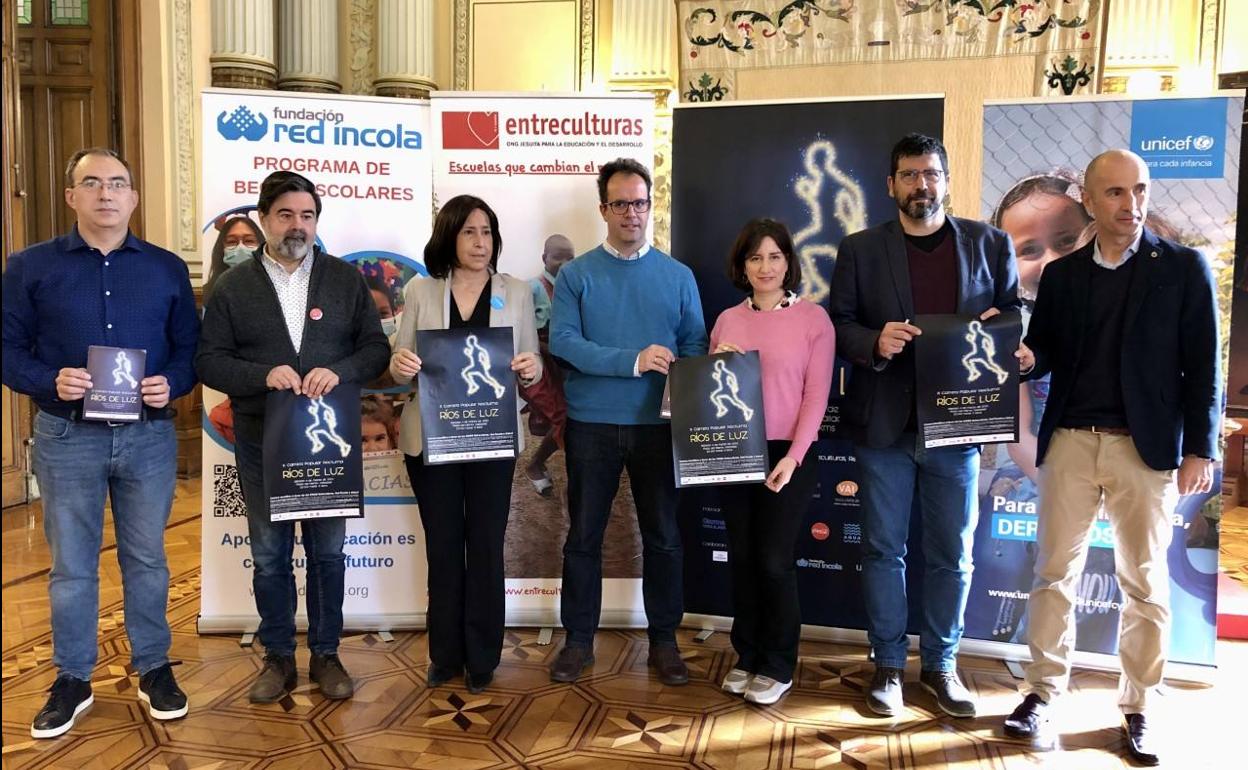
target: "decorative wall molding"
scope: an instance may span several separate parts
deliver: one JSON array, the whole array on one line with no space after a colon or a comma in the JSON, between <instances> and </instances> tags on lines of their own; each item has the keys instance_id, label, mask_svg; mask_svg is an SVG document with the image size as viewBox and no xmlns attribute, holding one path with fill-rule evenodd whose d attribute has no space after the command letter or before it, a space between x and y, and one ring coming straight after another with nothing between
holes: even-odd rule
<instances>
[{"instance_id":1,"label":"decorative wall molding","mask_svg":"<svg viewBox=\"0 0 1248 770\"><path fill-rule=\"evenodd\" d=\"M472 86L469 76L469 64L472 42L469 36L472 11L471 7L473 0L454 0L453 17L454 54L453 59L453 89L458 91L471 90ZM579 20L578 45L580 52L577 76L577 88L584 88L593 81L596 0L578 0Z\"/></svg>"},{"instance_id":2,"label":"decorative wall molding","mask_svg":"<svg viewBox=\"0 0 1248 770\"><path fill-rule=\"evenodd\" d=\"M350 48L350 68L345 91L352 94L369 95L374 92L374 83L376 79L377 63L376 30L378 30L377 15L377 0L351 0L349 11L348 41Z\"/></svg>"},{"instance_id":3,"label":"decorative wall molding","mask_svg":"<svg viewBox=\"0 0 1248 770\"><path fill-rule=\"evenodd\" d=\"M174 143L177 207L176 215L177 241L180 251L197 253L199 246L198 230L196 226L198 181L195 171L195 127L198 123L195 118L195 92L192 69L191 0L174 0L172 7L173 38L175 139Z\"/></svg>"},{"instance_id":4,"label":"decorative wall molding","mask_svg":"<svg viewBox=\"0 0 1248 770\"><path fill-rule=\"evenodd\" d=\"M1070 93L1095 92L1105 10L1103 0L996 0L992 5L972 0L677 0L677 23L680 29L680 92L691 101L734 99L733 76L743 70L859 63L879 63L920 60L976 59L1027 56L1035 59L1035 95L1063 95L1068 84L1075 83ZM1087 83L1080 77L1062 78L1068 72L1089 74Z\"/></svg>"}]
</instances>

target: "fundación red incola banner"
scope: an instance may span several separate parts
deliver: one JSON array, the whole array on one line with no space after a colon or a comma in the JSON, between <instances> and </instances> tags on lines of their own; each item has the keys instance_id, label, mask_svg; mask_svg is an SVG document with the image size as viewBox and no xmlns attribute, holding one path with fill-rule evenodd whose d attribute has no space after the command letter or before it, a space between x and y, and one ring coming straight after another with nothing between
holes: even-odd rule
<instances>
[{"instance_id":1,"label":"fundaci\u00f3n red incola banner","mask_svg":"<svg viewBox=\"0 0 1248 770\"><path fill-rule=\"evenodd\" d=\"M209 301L214 277L229 268L217 243L259 221L255 209L262 180L274 170L296 171L315 183L323 202L316 240L323 250L357 265L368 281L377 305L393 314L402 313L402 288L406 281L425 273L421 256L431 228L431 149L428 102L405 100L212 89L202 92L202 181L200 217ZM367 389L359 404L364 460L365 516L347 521L344 623L352 629L388 629L423 625L426 602L426 567L422 530L397 441L399 415L406 399L398 392ZM204 389L201 632L251 631L259 626L252 589L252 569L247 520L234 463L232 418L225 394ZM300 597L305 593L304 554L297 535L295 554L296 578ZM305 623L304 602L299 601L299 623Z\"/></svg>"},{"instance_id":2,"label":"fundaci\u00f3n red incola banner","mask_svg":"<svg viewBox=\"0 0 1248 770\"><path fill-rule=\"evenodd\" d=\"M432 96L433 195L437 206L459 194L471 194L483 199L497 212L503 246L498 269L521 279L534 279L541 275L543 246L549 235L566 235L577 255L597 246L605 238L605 225L598 209L597 174L603 164L619 157L632 157L652 169L654 160L654 114L652 94L585 95L544 95L435 92ZM517 624L547 624L557 622L562 564L561 548L567 531L566 484L563 453L558 451L545 465L554 486L553 494L539 495L525 472L543 440L530 432L517 465L505 550L508 623ZM640 584L641 550L630 486L623 479L604 542L602 625L645 626Z\"/></svg>"}]
</instances>

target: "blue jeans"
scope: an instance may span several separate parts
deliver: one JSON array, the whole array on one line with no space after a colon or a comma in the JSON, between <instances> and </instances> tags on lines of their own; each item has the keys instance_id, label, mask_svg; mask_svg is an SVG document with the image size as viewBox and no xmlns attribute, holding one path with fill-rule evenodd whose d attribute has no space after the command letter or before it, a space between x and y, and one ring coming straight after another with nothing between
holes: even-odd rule
<instances>
[{"instance_id":1,"label":"blue jeans","mask_svg":"<svg viewBox=\"0 0 1248 770\"><path fill-rule=\"evenodd\" d=\"M651 645L675 645L675 631L683 615L683 553L677 518L670 427L666 425L612 425L568 420L565 435L565 453L567 466L570 525L564 548L561 615L569 646L592 646L600 618L602 589L602 543L622 471L628 469L643 545L643 597Z\"/></svg>"},{"instance_id":2,"label":"blue jeans","mask_svg":"<svg viewBox=\"0 0 1248 770\"><path fill-rule=\"evenodd\" d=\"M964 625L963 617L970 586L973 538L978 516L977 483L980 453L976 446L960 446L923 449L915 433L903 433L891 447L874 449L859 445L855 449L862 480L863 526L863 580L869 637L878 667L904 668L906 659L908 607L905 576L905 560L912 502L917 488L922 518L922 551L925 563L923 579L920 644L923 671L953 671Z\"/></svg>"},{"instance_id":3,"label":"blue jeans","mask_svg":"<svg viewBox=\"0 0 1248 770\"><path fill-rule=\"evenodd\" d=\"M124 594L124 621L130 643L132 667L142 675L167 663L171 635L166 613L169 579L163 538L175 490L177 446L172 420L143 421L114 427L102 422L76 422L42 412L35 417L33 467L42 494L45 532L52 560L49 584L54 663L61 673L89 682L98 657L99 567L106 495L110 497Z\"/></svg>"},{"instance_id":4,"label":"blue jeans","mask_svg":"<svg viewBox=\"0 0 1248 770\"><path fill-rule=\"evenodd\" d=\"M264 491L261 444L238 439L234 446L241 488L247 508L249 535L253 566L253 593L261 619L258 635L268 654L292 656L295 650L295 618L298 598L292 564L295 522L270 522L267 496ZM307 646L313 653L324 655L336 654L342 630L345 568L344 546L346 521L343 517L299 521L306 568Z\"/></svg>"}]
</instances>

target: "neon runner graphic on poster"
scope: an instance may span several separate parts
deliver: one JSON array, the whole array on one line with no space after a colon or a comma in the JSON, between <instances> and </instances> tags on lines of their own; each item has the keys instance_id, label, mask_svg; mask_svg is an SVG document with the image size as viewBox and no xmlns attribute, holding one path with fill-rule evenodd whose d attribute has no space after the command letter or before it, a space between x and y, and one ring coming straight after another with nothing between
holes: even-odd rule
<instances>
[{"instance_id":1,"label":"neon runner graphic on poster","mask_svg":"<svg viewBox=\"0 0 1248 770\"><path fill-rule=\"evenodd\" d=\"M93 384L84 397L83 419L113 421L138 421L142 415L143 403L140 383L145 375L146 350L93 345L88 347L88 370Z\"/></svg>"},{"instance_id":2,"label":"neon runner graphic on poster","mask_svg":"<svg viewBox=\"0 0 1248 770\"><path fill-rule=\"evenodd\" d=\"M292 390L273 391L267 395L263 448L265 492L269 502L270 520L274 522L308 519L363 516L363 470L359 414L360 390L359 385L341 384L328 393L315 397L295 394Z\"/></svg>"},{"instance_id":3,"label":"neon runner graphic on poster","mask_svg":"<svg viewBox=\"0 0 1248 770\"><path fill-rule=\"evenodd\" d=\"M516 377L509 367L514 354L513 331L510 327L417 331L417 348L423 366L417 376L422 424L422 456L426 464L474 461L516 457L518 445L516 411Z\"/></svg>"},{"instance_id":4,"label":"neon runner graphic on poster","mask_svg":"<svg viewBox=\"0 0 1248 770\"><path fill-rule=\"evenodd\" d=\"M1021 333L1021 317L1016 311L997 315L987 320L955 315L919 315L914 322L924 333L915 338L916 399L917 419L925 448L1016 441L1018 436L1018 364L1015 356Z\"/></svg>"},{"instance_id":5,"label":"neon runner graphic on poster","mask_svg":"<svg viewBox=\"0 0 1248 770\"><path fill-rule=\"evenodd\" d=\"M758 482L765 479L768 469L766 430L763 408L760 360L756 350L744 354L726 353L678 359L669 374L674 469L677 487Z\"/></svg>"}]
</instances>

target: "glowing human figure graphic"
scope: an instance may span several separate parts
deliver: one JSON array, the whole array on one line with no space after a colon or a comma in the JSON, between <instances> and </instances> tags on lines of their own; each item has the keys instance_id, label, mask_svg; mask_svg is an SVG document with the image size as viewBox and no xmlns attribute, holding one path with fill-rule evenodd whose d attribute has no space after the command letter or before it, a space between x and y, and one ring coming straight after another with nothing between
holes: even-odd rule
<instances>
[{"instance_id":1,"label":"glowing human figure graphic","mask_svg":"<svg viewBox=\"0 0 1248 770\"><path fill-rule=\"evenodd\" d=\"M476 381L478 379L485 384L491 386L497 398L501 398L505 392L505 388L490 374L491 362L488 351L479 344L477 336L470 333L466 340L466 346L463 351L468 359L468 363L461 372L461 377L467 385L467 395L473 395L481 388Z\"/></svg>"},{"instance_id":2,"label":"glowing human figure graphic","mask_svg":"<svg viewBox=\"0 0 1248 770\"><path fill-rule=\"evenodd\" d=\"M736 377L726 366L726 362L721 359L715 361L711 376L717 384L717 388L710 396L710 400L716 408L716 417L721 418L729 412L728 404L739 409L747 421L751 419L754 410L742 401L738 394L739 386Z\"/></svg>"},{"instance_id":3,"label":"glowing human figure graphic","mask_svg":"<svg viewBox=\"0 0 1248 770\"><path fill-rule=\"evenodd\" d=\"M132 363L129 357L123 352L119 351L116 355L115 360L116 365L112 372L114 380L114 386L120 385L123 380L127 382L130 388L138 388L138 383L132 375Z\"/></svg>"},{"instance_id":4,"label":"glowing human figure graphic","mask_svg":"<svg viewBox=\"0 0 1248 770\"><path fill-rule=\"evenodd\" d=\"M307 410L314 418L312 422L305 430L305 434L312 444L312 451L315 455L325 448L325 443L321 440L322 436L337 446L343 459L350 454L352 448L348 442L337 434L337 418L335 409L323 401L321 397L311 398Z\"/></svg>"},{"instance_id":5,"label":"glowing human figure graphic","mask_svg":"<svg viewBox=\"0 0 1248 770\"><path fill-rule=\"evenodd\" d=\"M967 333L964 337L970 345L970 349L961 359L962 363L968 374L968 382L972 382L981 377L980 366L996 375L999 384L1003 384L1008 378L1008 373L995 362L995 344L991 335L984 331L980 322L976 320L970 322Z\"/></svg>"}]
</instances>

